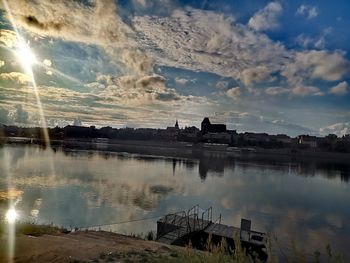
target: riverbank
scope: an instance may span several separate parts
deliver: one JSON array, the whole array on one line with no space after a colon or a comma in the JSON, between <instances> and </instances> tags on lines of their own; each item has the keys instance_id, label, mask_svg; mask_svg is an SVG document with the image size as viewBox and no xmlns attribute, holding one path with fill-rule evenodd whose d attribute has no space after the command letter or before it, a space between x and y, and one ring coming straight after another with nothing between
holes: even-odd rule
<instances>
[{"instance_id":1,"label":"riverbank","mask_svg":"<svg viewBox=\"0 0 350 263\"><path fill-rule=\"evenodd\" d=\"M140 238L102 231L84 231L68 232L65 230L54 227L28 224L20 224L21 231L17 231L13 239L13 257L9 259L9 237L7 231L0 232L0 262L17 262L26 263L32 262L41 263L52 262L59 263L67 262L71 263L94 262L145 263L149 262L160 263L250 263L261 262L248 256L240 246L236 248L234 252L229 254L225 253L225 246L213 247L209 244L209 250L212 252L206 252L145 240ZM313 259L306 257L305 251L301 251L295 250L289 255L279 259L271 257L268 262L325 262L344 263L348 261L342 254L333 252L329 247L324 253L316 252Z\"/></svg>"},{"instance_id":2,"label":"riverbank","mask_svg":"<svg viewBox=\"0 0 350 263\"><path fill-rule=\"evenodd\" d=\"M166 245L152 241L148 241L138 238L109 232L99 231L81 231L66 233L49 231L48 234L33 235L20 233L17 233L14 240L14 262L87 262L162 262L178 256L184 249ZM0 262L8 262L8 239L6 234L3 234L0 239Z\"/></svg>"},{"instance_id":3,"label":"riverbank","mask_svg":"<svg viewBox=\"0 0 350 263\"><path fill-rule=\"evenodd\" d=\"M116 152L141 153L142 154L157 155L177 157L187 157L211 155L212 154L223 157L255 157L291 159L295 160L318 159L327 161L346 162L350 161L350 153L330 152L326 152L309 149L309 150L285 148L270 148L272 149L257 147L231 147L225 144L197 143L179 142L173 141L129 140L88 139L80 138L82 139L51 140L51 147L58 148L84 150L92 150ZM44 144L43 140L20 137L4 137L0 140L6 144L35 144L40 145Z\"/></svg>"}]
</instances>

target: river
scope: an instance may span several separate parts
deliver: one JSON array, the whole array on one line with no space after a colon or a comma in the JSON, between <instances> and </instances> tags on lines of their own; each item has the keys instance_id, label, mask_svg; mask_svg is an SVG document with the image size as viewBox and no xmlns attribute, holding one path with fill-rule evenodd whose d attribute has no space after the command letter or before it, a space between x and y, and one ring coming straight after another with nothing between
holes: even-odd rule
<instances>
[{"instance_id":1,"label":"river","mask_svg":"<svg viewBox=\"0 0 350 263\"><path fill-rule=\"evenodd\" d=\"M139 153L84 151L57 149L47 149L37 146L5 145L0 148L0 216L5 215L8 205L7 199L11 199L21 220L44 224L50 223L68 228L98 226L102 229L127 234L143 234L156 229L156 217L172 212L188 209L197 204L204 208L213 206L213 221L221 212L224 224L239 226L241 218L252 219L252 229L269 233L277 238L277 247L288 253L294 244L310 255L316 250L324 251L327 244L349 257L350 231L350 163L340 163L317 160L294 161L290 159L251 157L229 157L212 153L182 157L177 154L176 157L167 156L147 155ZM138 221L147 218L151 219Z\"/></svg>"}]
</instances>

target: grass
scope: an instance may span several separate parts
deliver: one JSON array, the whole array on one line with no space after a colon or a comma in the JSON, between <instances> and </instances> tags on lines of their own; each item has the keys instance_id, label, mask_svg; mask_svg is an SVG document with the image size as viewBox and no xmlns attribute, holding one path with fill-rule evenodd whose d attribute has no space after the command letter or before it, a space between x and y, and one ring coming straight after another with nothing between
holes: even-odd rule
<instances>
[{"instance_id":1,"label":"grass","mask_svg":"<svg viewBox=\"0 0 350 263\"><path fill-rule=\"evenodd\" d=\"M246 253L245 249L238 245L235 250L230 250L225 242L221 242L218 246L213 245L209 237L206 246L206 251L200 251L193 249L190 245L184 249L175 250L168 255L170 256L161 256L156 254L148 255L144 259L136 262L182 263L186 262L191 263L256 263L261 262L258 258L253 255ZM298 263L309 262L318 263L322 262L337 263L343 263L348 262L344 256L340 253L333 251L329 245L325 249L323 253L316 251L313 259L307 258L305 251L297 249L295 245L292 244L292 253L284 256L284 258L279 260L272 256L272 246L270 241L267 245L267 252L269 256L268 262L274 263L282 261L289 263ZM16 234L21 234L35 236L40 236L46 234L54 235L66 232L67 230L50 225L38 225L31 223L24 223L16 222ZM101 253L99 260L108 262L117 259L121 255L107 254ZM149 240L154 239L154 233L148 232L142 239ZM0 234L5 233L6 224L2 223L0 226ZM133 255L124 255L122 260L133 259ZM142 235L134 235L134 237L142 238ZM235 244L240 244L237 239ZM144 256L140 254L139 257ZM152 257L150 262L150 257Z\"/></svg>"},{"instance_id":2,"label":"grass","mask_svg":"<svg viewBox=\"0 0 350 263\"><path fill-rule=\"evenodd\" d=\"M184 262L193 263L256 263L263 262L257 256L247 253L244 248L240 246L240 241L235 239L235 244L238 244L235 250L229 250L224 240L220 245L216 246L212 244L209 237L206 246L206 252L195 250L190 245L183 251L178 252L176 256L164 258L155 262L174 263L186 263ZM305 251L296 248L295 244L292 243L293 248L291 253L287 255L284 254L284 258L280 259L273 256L271 242L269 241L267 245L267 252L269 256L268 262L275 263L279 262L294 263L302 263L307 262L318 263L322 262L337 263L343 263L348 262L342 253L332 251L331 247L328 245L323 252L316 251L313 258L307 257Z\"/></svg>"},{"instance_id":3,"label":"grass","mask_svg":"<svg viewBox=\"0 0 350 263\"><path fill-rule=\"evenodd\" d=\"M262 262L257 259L250 256L241 251L234 252L233 254L228 254L223 252L201 253L192 249L187 249L186 252L181 253L176 256L178 257L171 257L163 258L155 262L164 263L215 263L255 263ZM343 255L339 253L328 255L323 259L321 260L320 254L316 253L314 260L306 259L305 255L299 255L301 254L294 255L290 255L282 260L280 261L276 259L271 258L267 261L272 263L276 262L297 263L309 262L318 263L322 262L337 263L343 263L348 262Z\"/></svg>"},{"instance_id":4,"label":"grass","mask_svg":"<svg viewBox=\"0 0 350 263\"><path fill-rule=\"evenodd\" d=\"M32 223L22 223L18 222L15 227L16 233L17 234L21 234L35 236L40 236L46 234L54 235L66 232L67 230L57 227L50 225L39 225ZM0 223L0 234L5 233L7 226L6 228L7 223Z\"/></svg>"}]
</instances>

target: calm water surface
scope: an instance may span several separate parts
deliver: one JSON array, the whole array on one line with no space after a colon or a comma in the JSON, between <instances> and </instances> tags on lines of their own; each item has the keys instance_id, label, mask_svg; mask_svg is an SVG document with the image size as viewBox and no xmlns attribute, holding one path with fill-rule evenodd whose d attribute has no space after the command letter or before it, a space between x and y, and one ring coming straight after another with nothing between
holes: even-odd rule
<instances>
[{"instance_id":1,"label":"calm water surface","mask_svg":"<svg viewBox=\"0 0 350 263\"><path fill-rule=\"evenodd\" d=\"M6 194L10 188L18 211L22 220L40 223L50 223L66 227L80 227L101 225L157 216L186 209L198 204L204 208L213 206L214 220L221 213L225 224L239 226L241 218L250 218L255 230L270 232L277 237L279 246L286 251L290 250L292 240L299 247L312 251L316 249L323 250L327 244L349 256L350 238L350 164L340 164L309 161L305 162L266 160L258 160L254 158L230 158L214 155L189 158L158 157L138 154L54 150L30 146L5 146L0 149L0 216L3 217L7 208ZM110 225L100 228L123 233L145 233L156 228L156 218L138 222Z\"/></svg>"}]
</instances>

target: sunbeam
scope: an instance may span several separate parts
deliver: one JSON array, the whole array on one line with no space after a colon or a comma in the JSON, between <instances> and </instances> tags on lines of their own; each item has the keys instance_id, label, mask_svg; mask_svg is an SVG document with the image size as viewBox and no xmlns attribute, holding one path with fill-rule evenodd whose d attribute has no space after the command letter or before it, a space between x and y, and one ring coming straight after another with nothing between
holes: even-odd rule
<instances>
[{"instance_id":1,"label":"sunbeam","mask_svg":"<svg viewBox=\"0 0 350 263\"><path fill-rule=\"evenodd\" d=\"M33 67L37 60L35 55L25 40L20 34L10 9L6 0L2 0L10 21L15 31L17 39L17 47L15 52L17 57L23 68L23 69L28 76L30 76L32 86L36 100L39 112L41 125L42 125L44 139L46 146L50 147L50 142L49 135L47 130L46 119L44 115L43 107L41 101L35 79L33 71Z\"/></svg>"},{"instance_id":2,"label":"sunbeam","mask_svg":"<svg viewBox=\"0 0 350 263\"><path fill-rule=\"evenodd\" d=\"M34 64L37 63L37 59L34 53L30 48L28 44L23 40L25 39L19 39L18 42L18 49L16 50L16 54L18 59L26 72L30 72L31 71Z\"/></svg>"},{"instance_id":3,"label":"sunbeam","mask_svg":"<svg viewBox=\"0 0 350 263\"><path fill-rule=\"evenodd\" d=\"M35 96L38 109L40 117L40 122L43 132L44 142L47 148L50 149L50 140L43 108L34 75L33 68L38 62L35 53L31 49L28 44L25 40L21 35L18 29L10 9L6 0L3 0L3 4L7 13L10 22L12 26L16 33L17 41L16 49L14 51L18 60L21 64L25 73L30 77L31 83L30 88L32 88ZM18 218L18 214L15 209L15 205L10 201L9 204L9 208L5 216L5 220L7 221L8 225L8 262L12 262L15 255L15 232L16 222ZM55 169L54 164L52 159L50 159L51 175L55 177ZM7 169L8 177L8 189L12 188L12 182L9 169Z\"/></svg>"}]
</instances>

